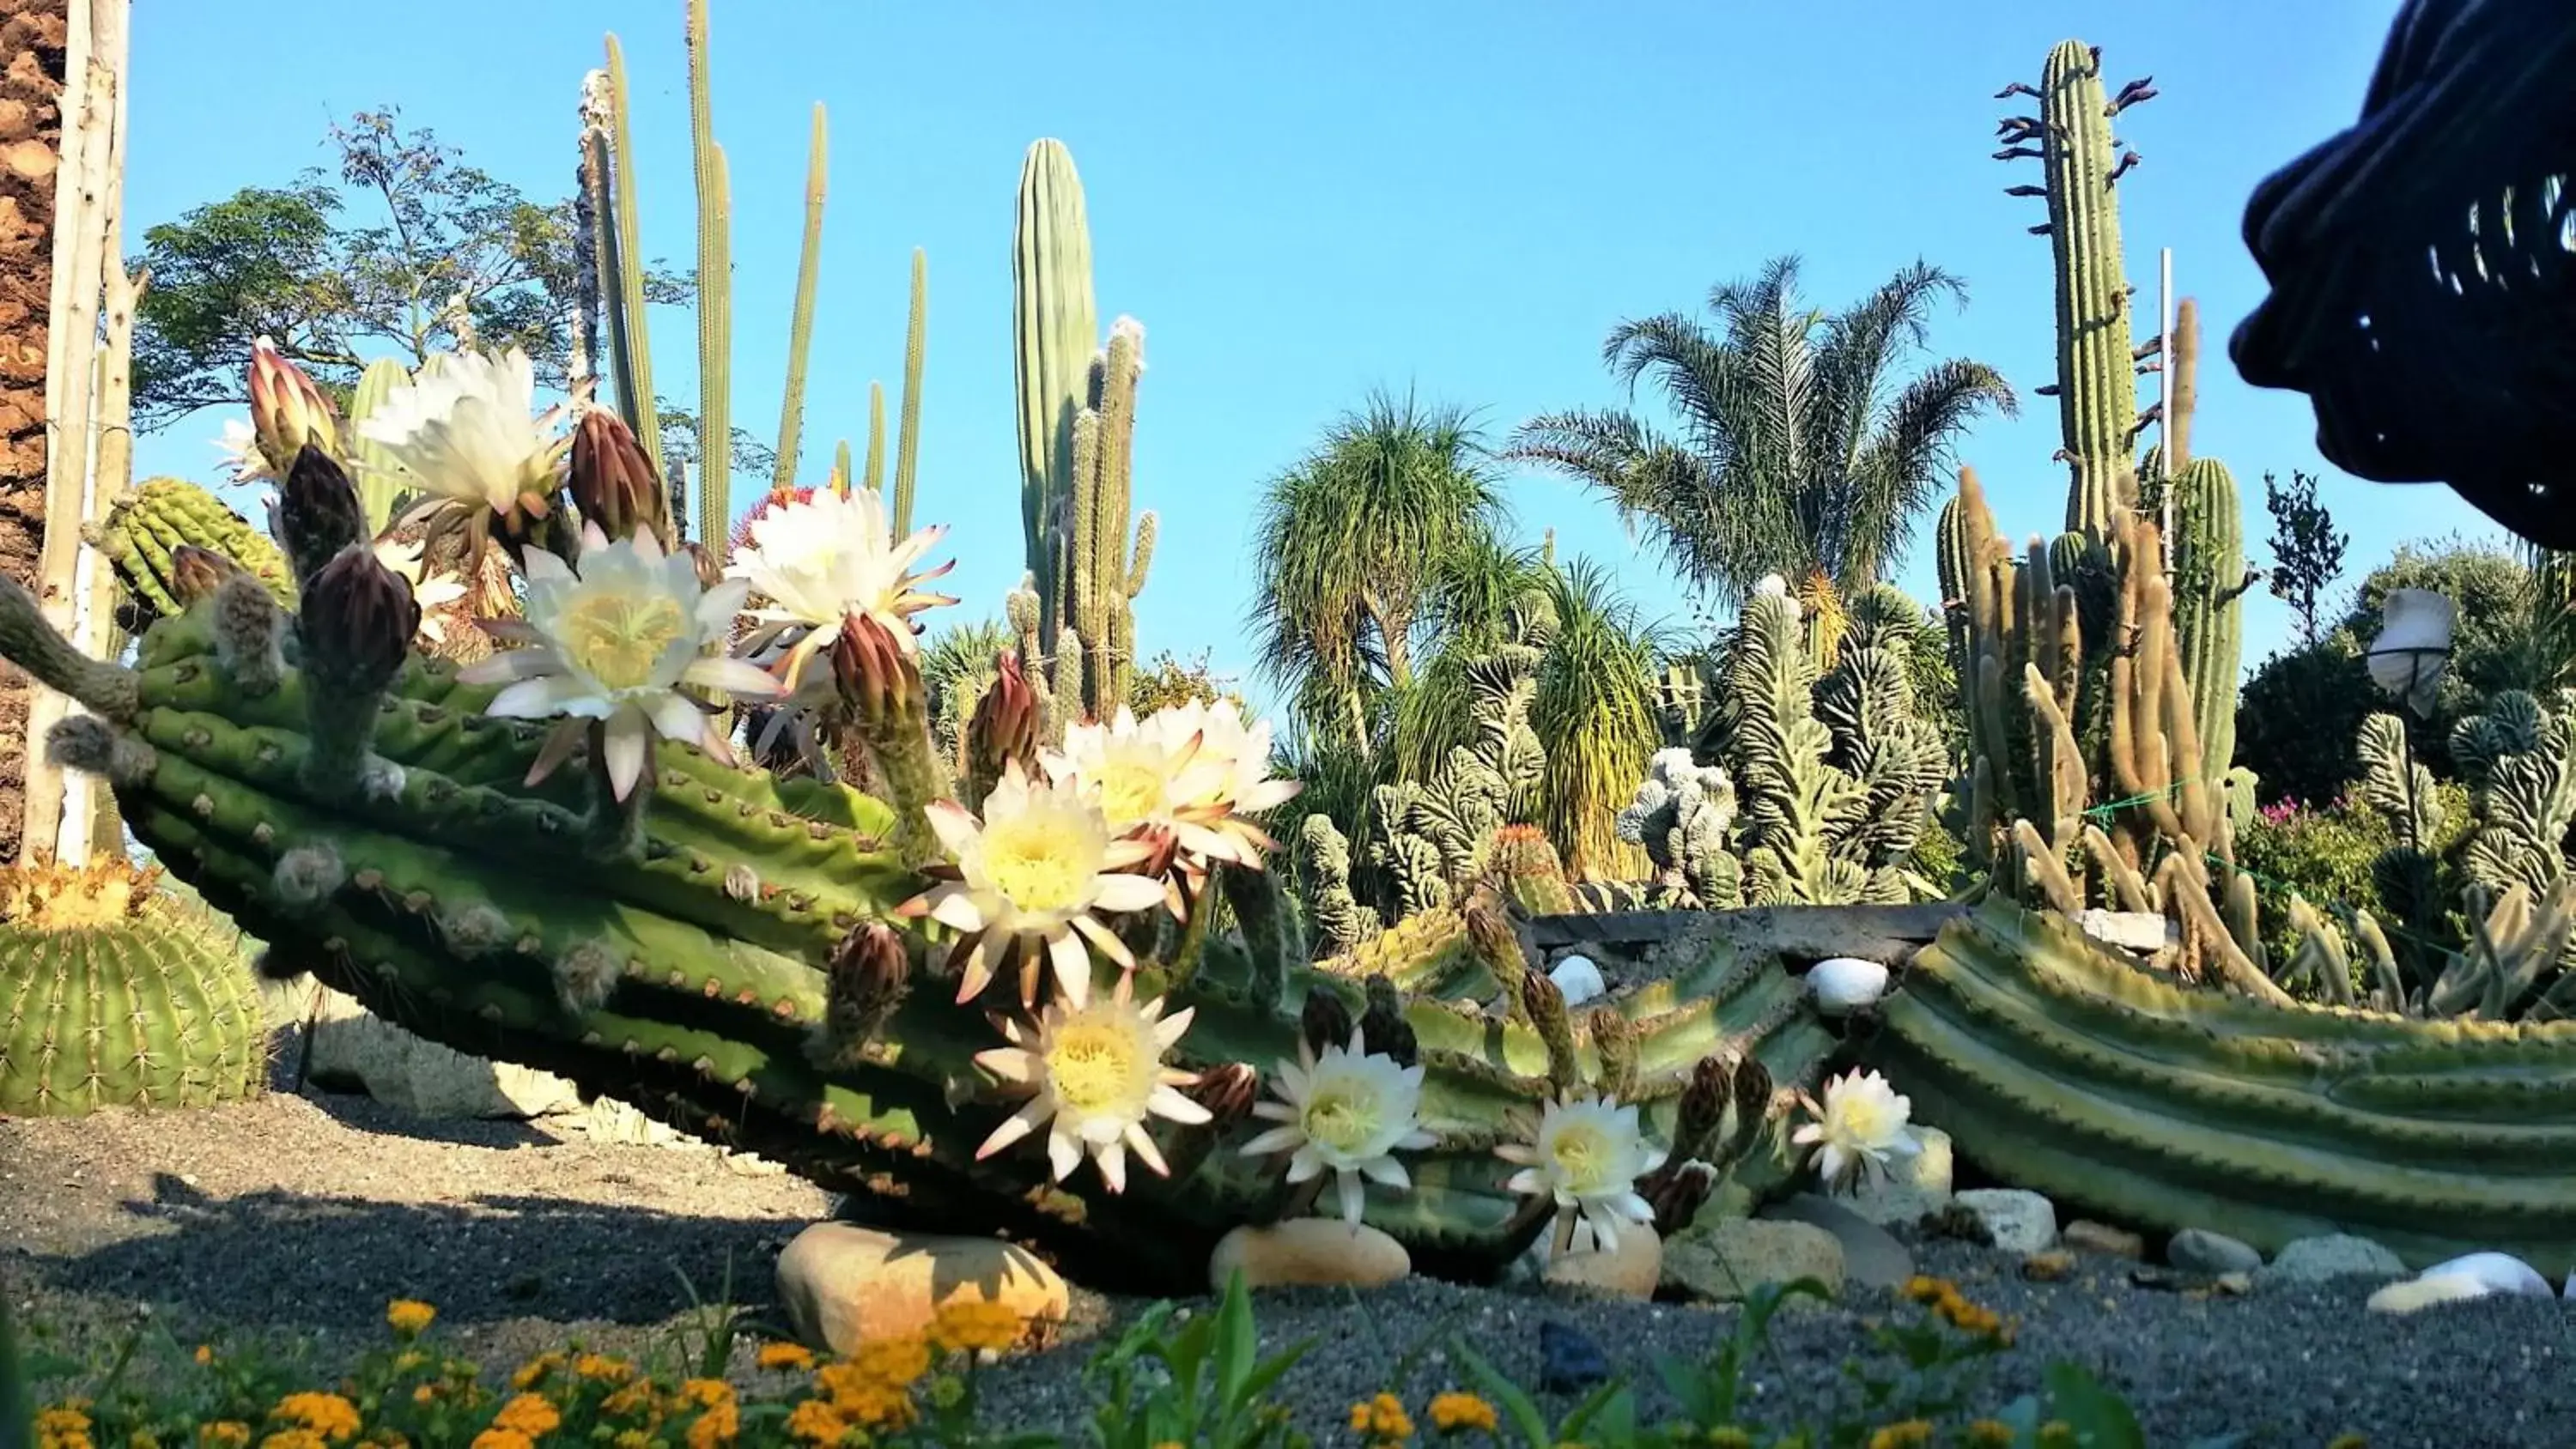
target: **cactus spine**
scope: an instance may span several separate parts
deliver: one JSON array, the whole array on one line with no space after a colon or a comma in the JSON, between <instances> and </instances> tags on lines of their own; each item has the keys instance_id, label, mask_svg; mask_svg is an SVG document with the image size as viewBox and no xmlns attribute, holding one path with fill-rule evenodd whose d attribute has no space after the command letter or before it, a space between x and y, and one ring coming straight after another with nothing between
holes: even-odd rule
<instances>
[{"instance_id":1,"label":"cactus spine","mask_svg":"<svg viewBox=\"0 0 2576 1449\"><path fill-rule=\"evenodd\" d=\"M688 0L686 25L693 170L696 188L698 261L697 271L700 390L699 443L699 542L712 564L723 565L731 542L730 463L731 260L729 171L725 153L713 136L709 68L707 0Z\"/></svg>"},{"instance_id":2,"label":"cactus spine","mask_svg":"<svg viewBox=\"0 0 2576 1449\"><path fill-rule=\"evenodd\" d=\"M827 124L825 107L819 102L814 106L804 201L804 224L790 334L786 379L782 402L773 486L781 490L795 487L802 438L807 369L820 264L820 248L827 190Z\"/></svg>"}]
</instances>

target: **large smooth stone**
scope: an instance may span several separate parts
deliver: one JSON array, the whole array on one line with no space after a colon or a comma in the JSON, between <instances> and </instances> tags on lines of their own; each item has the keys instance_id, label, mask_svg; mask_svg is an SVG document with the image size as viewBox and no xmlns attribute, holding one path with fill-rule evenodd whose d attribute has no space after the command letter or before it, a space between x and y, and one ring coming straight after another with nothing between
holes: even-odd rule
<instances>
[{"instance_id":1,"label":"large smooth stone","mask_svg":"<svg viewBox=\"0 0 2576 1449\"><path fill-rule=\"evenodd\" d=\"M1660 1281L1663 1261L1663 1241L1649 1224L1623 1224L1618 1228L1615 1248L1607 1252L1596 1250L1574 1251L1550 1259L1541 1273L1543 1282L1553 1288L1598 1292L1642 1300L1652 1298Z\"/></svg>"},{"instance_id":2,"label":"large smooth stone","mask_svg":"<svg viewBox=\"0 0 2576 1449\"><path fill-rule=\"evenodd\" d=\"M1406 1277L1411 1271L1409 1254L1402 1244L1384 1232L1364 1224L1352 1225L1338 1218L1309 1217L1265 1225L1243 1225L1227 1233L1218 1243L1210 1259L1209 1277L1212 1290L1223 1293L1232 1275L1240 1269L1247 1289L1292 1286L1337 1286L1376 1287Z\"/></svg>"},{"instance_id":3,"label":"large smooth stone","mask_svg":"<svg viewBox=\"0 0 2576 1449\"><path fill-rule=\"evenodd\" d=\"M2043 1252L2057 1244L2058 1229L2054 1205L2045 1196L2025 1189L1972 1189L1955 1194L1951 1206L1966 1212L1989 1237L1992 1247L2022 1255Z\"/></svg>"},{"instance_id":4,"label":"large smooth stone","mask_svg":"<svg viewBox=\"0 0 2576 1449\"><path fill-rule=\"evenodd\" d=\"M1843 1250L1846 1281L1874 1288L1897 1289L1917 1273L1916 1262L1910 1250L1890 1233L1837 1200L1813 1193L1800 1193L1764 1208L1759 1216L1767 1220L1794 1221L1810 1224L1831 1233ZM1710 1221L1709 1214L1703 1212L1700 1221Z\"/></svg>"},{"instance_id":5,"label":"large smooth stone","mask_svg":"<svg viewBox=\"0 0 2576 1449\"><path fill-rule=\"evenodd\" d=\"M2319 1282L2350 1276L2393 1278L2406 1275L2404 1264L2393 1251L2371 1239L2352 1235L2323 1235L2295 1240L2285 1245L2266 1268L2256 1275L2257 1282Z\"/></svg>"},{"instance_id":6,"label":"large smooth stone","mask_svg":"<svg viewBox=\"0 0 2576 1449\"><path fill-rule=\"evenodd\" d=\"M1702 1299L1719 1302L1740 1300L1758 1286L1815 1278L1838 1298L1846 1278L1844 1253L1833 1233L1810 1223L1762 1219L1729 1218L1697 1221L1664 1245L1662 1281Z\"/></svg>"},{"instance_id":7,"label":"large smooth stone","mask_svg":"<svg viewBox=\"0 0 2576 1449\"><path fill-rule=\"evenodd\" d=\"M964 1302L989 1301L1007 1305L1024 1322L1064 1319L1070 1309L1067 1284L1053 1269L1024 1249L998 1239L896 1234L837 1221L806 1228L782 1251L777 1264L777 1288L792 1331L809 1347L845 1356L865 1342L923 1332L941 1308Z\"/></svg>"}]
</instances>

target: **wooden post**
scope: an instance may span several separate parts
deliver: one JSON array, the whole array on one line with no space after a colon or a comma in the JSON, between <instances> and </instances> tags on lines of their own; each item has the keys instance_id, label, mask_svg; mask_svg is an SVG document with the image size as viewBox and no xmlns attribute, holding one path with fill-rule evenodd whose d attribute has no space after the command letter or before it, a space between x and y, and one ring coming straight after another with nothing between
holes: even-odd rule
<instances>
[{"instance_id":1,"label":"wooden post","mask_svg":"<svg viewBox=\"0 0 2576 1449\"><path fill-rule=\"evenodd\" d=\"M42 615L54 628L69 633L77 605L76 573L89 464L96 340L102 282L102 196L113 156L114 78L95 53L96 22L92 0L70 0L60 169L58 173L47 364L46 529L35 590ZM69 712L69 700L38 683L32 684L25 739L26 775L19 858L30 864L56 860L64 806L64 773L44 759L49 730Z\"/></svg>"},{"instance_id":2,"label":"wooden post","mask_svg":"<svg viewBox=\"0 0 2576 1449\"><path fill-rule=\"evenodd\" d=\"M106 522L111 508L131 486L133 446L130 375L135 312L149 274L127 274L122 253L122 185L128 136L130 0L91 0L95 22L95 52L114 87L114 112L100 248L105 334L98 356L94 411L97 428L91 479L82 518L84 543ZM76 774L65 779L65 813L58 855L68 861L122 853L124 837L112 794L103 781ZM114 619L118 588L114 570L95 546L79 552L79 595L74 643L99 658L121 657L128 640Z\"/></svg>"}]
</instances>

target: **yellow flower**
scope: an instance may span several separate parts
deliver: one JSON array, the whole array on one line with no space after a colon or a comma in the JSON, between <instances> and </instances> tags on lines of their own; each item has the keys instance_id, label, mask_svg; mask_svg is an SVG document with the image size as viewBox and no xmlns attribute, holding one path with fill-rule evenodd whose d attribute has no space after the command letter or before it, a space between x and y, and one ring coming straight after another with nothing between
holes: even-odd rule
<instances>
[{"instance_id":1,"label":"yellow flower","mask_svg":"<svg viewBox=\"0 0 2576 1449\"><path fill-rule=\"evenodd\" d=\"M1965 1431L1967 1442L1978 1449L2010 1449L2017 1435L2011 1426L1995 1419L1980 1419L1969 1424Z\"/></svg>"},{"instance_id":2,"label":"yellow flower","mask_svg":"<svg viewBox=\"0 0 2576 1449\"><path fill-rule=\"evenodd\" d=\"M213 1351L210 1345L201 1344L194 1350L194 1361L200 1366L212 1364L214 1356Z\"/></svg>"},{"instance_id":3,"label":"yellow flower","mask_svg":"<svg viewBox=\"0 0 2576 1449\"><path fill-rule=\"evenodd\" d=\"M577 1377L597 1382L624 1384L632 1378L634 1371L632 1364L623 1359L592 1353L585 1353L574 1361L571 1369Z\"/></svg>"},{"instance_id":4,"label":"yellow flower","mask_svg":"<svg viewBox=\"0 0 2576 1449\"><path fill-rule=\"evenodd\" d=\"M1491 1403L1474 1394L1452 1391L1435 1396L1427 1409L1435 1430L1445 1434L1471 1429L1494 1433L1498 1424L1497 1411Z\"/></svg>"},{"instance_id":5,"label":"yellow flower","mask_svg":"<svg viewBox=\"0 0 2576 1449\"><path fill-rule=\"evenodd\" d=\"M874 1340L862 1344L851 1361L863 1377L891 1388L907 1388L926 1374L932 1364L928 1345L919 1337L897 1337Z\"/></svg>"},{"instance_id":6,"label":"yellow flower","mask_svg":"<svg viewBox=\"0 0 2576 1449\"><path fill-rule=\"evenodd\" d=\"M690 1425L685 1436L689 1449L712 1449L713 1445L731 1442L739 1432L739 1413L734 1401L730 1397L704 1410Z\"/></svg>"},{"instance_id":7,"label":"yellow flower","mask_svg":"<svg viewBox=\"0 0 2576 1449\"><path fill-rule=\"evenodd\" d=\"M1395 1394L1382 1392L1372 1399L1353 1404L1350 1413L1351 1430L1372 1444L1397 1444L1411 1437L1415 1429L1400 1399Z\"/></svg>"},{"instance_id":8,"label":"yellow flower","mask_svg":"<svg viewBox=\"0 0 2576 1449\"><path fill-rule=\"evenodd\" d=\"M200 1425L197 1436L199 1444L209 1449L241 1449L250 1442L250 1428L239 1421L212 1421Z\"/></svg>"},{"instance_id":9,"label":"yellow flower","mask_svg":"<svg viewBox=\"0 0 2576 1449\"><path fill-rule=\"evenodd\" d=\"M2037 1432L2037 1441L2042 1449L2073 1449L2080 1441L2072 1425L2063 1420L2051 1420L2041 1425Z\"/></svg>"},{"instance_id":10,"label":"yellow flower","mask_svg":"<svg viewBox=\"0 0 2576 1449\"><path fill-rule=\"evenodd\" d=\"M1740 1428L1729 1425L1711 1428L1703 1438L1708 1449L1753 1449L1753 1440L1750 1433Z\"/></svg>"},{"instance_id":11,"label":"yellow flower","mask_svg":"<svg viewBox=\"0 0 2576 1449\"><path fill-rule=\"evenodd\" d=\"M360 1416L355 1406L346 1398L332 1393L305 1392L289 1395L280 1400L272 1412L275 1417L310 1430L325 1440L336 1443L354 1436L360 1425Z\"/></svg>"},{"instance_id":12,"label":"yellow flower","mask_svg":"<svg viewBox=\"0 0 2576 1449\"><path fill-rule=\"evenodd\" d=\"M526 1435L516 1430L492 1428L480 1432L471 1443L470 1449L533 1449L533 1441Z\"/></svg>"},{"instance_id":13,"label":"yellow flower","mask_svg":"<svg viewBox=\"0 0 2576 1449\"><path fill-rule=\"evenodd\" d=\"M439 1393L439 1386L434 1383L423 1383L413 1388L412 1397L415 1404L426 1406L434 1403Z\"/></svg>"},{"instance_id":14,"label":"yellow flower","mask_svg":"<svg viewBox=\"0 0 2576 1449\"><path fill-rule=\"evenodd\" d=\"M1020 1315L1007 1305L995 1300L955 1300L938 1311L930 1332L931 1338L945 1349L967 1352L1008 1350L1019 1342L1024 1326Z\"/></svg>"},{"instance_id":15,"label":"yellow flower","mask_svg":"<svg viewBox=\"0 0 2576 1449\"><path fill-rule=\"evenodd\" d=\"M389 1304L386 1315L387 1323L396 1334L406 1339L416 1337L427 1329L435 1319L436 1311L433 1306L416 1300L398 1299Z\"/></svg>"},{"instance_id":16,"label":"yellow flower","mask_svg":"<svg viewBox=\"0 0 2576 1449\"><path fill-rule=\"evenodd\" d=\"M415 1349L404 1351L393 1360L392 1371L397 1374L405 1374L414 1372L426 1366L429 1360L427 1355Z\"/></svg>"},{"instance_id":17,"label":"yellow flower","mask_svg":"<svg viewBox=\"0 0 2576 1449\"><path fill-rule=\"evenodd\" d=\"M1932 1303L1955 1294L1957 1289L1945 1280L1918 1274L1908 1278L1901 1291L1903 1296L1918 1303Z\"/></svg>"},{"instance_id":18,"label":"yellow flower","mask_svg":"<svg viewBox=\"0 0 2576 1449\"><path fill-rule=\"evenodd\" d=\"M92 1449L90 1433L92 1421L77 1402L45 1410L37 1415L35 1427L39 1449Z\"/></svg>"},{"instance_id":19,"label":"yellow flower","mask_svg":"<svg viewBox=\"0 0 2576 1449\"><path fill-rule=\"evenodd\" d=\"M1934 1426L1926 1420L1914 1419L1884 1426L1875 1431L1868 1440L1868 1449L1919 1449L1929 1444L1934 1432Z\"/></svg>"},{"instance_id":20,"label":"yellow flower","mask_svg":"<svg viewBox=\"0 0 2576 1449\"><path fill-rule=\"evenodd\" d=\"M126 1449L160 1449L159 1439L147 1430L137 1430L129 1436Z\"/></svg>"},{"instance_id":21,"label":"yellow flower","mask_svg":"<svg viewBox=\"0 0 2576 1449\"><path fill-rule=\"evenodd\" d=\"M524 1363L512 1374L511 1385L514 1389L524 1391L532 1388L558 1369L564 1368L566 1361L565 1355L558 1351L546 1351Z\"/></svg>"},{"instance_id":22,"label":"yellow flower","mask_svg":"<svg viewBox=\"0 0 2576 1449\"><path fill-rule=\"evenodd\" d=\"M327 1440L313 1430L305 1428L294 1428L270 1433L261 1440L260 1449L324 1449Z\"/></svg>"},{"instance_id":23,"label":"yellow flower","mask_svg":"<svg viewBox=\"0 0 2576 1449\"><path fill-rule=\"evenodd\" d=\"M758 1353L758 1364L762 1369L803 1371L812 1367L814 1362L812 1353L801 1345L787 1342L770 1342L762 1345Z\"/></svg>"},{"instance_id":24,"label":"yellow flower","mask_svg":"<svg viewBox=\"0 0 2576 1449\"><path fill-rule=\"evenodd\" d=\"M684 1381L680 1388L680 1398L687 1404L710 1409L733 1403L735 1395L731 1384L719 1379L692 1378Z\"/></svg>"},{"instance_id":25,"label":"yellow flower","mask_svg":"<svg viewBox=\"0 0 2576 1449\"><path fill-rule=\"evenodd\" d=\"M798 1404L789 1417L786 1426L789 1435L800 1442L820 1446L836 1445L849 1434L852 1426L847 1418L827 1400L809 1399Z\"/></svg>"},{"instance_id":26,"label":"yellow flower","mask_svg":"<svg viewBox=\"0 0 2576 1449\"><path fill-rule=\"evenodd\" d=\"M533 1393L521 1393L504 1404L493 1420L492 1427L522 1433L532 1440L541 1437L561 1425L561 1414L555 1405L541 1395Z\"/></svg>"},{"instance_id":27,"label":"yellow flower","mask_svg":"<svg viewBox=\"0 0 2576 1449\"><path fill-rule=\"evenodd\" d=\"M622 1418L649 1410L652 1406L652 1384L645 1380L634 1380L606 1396L599 1405L599 1414L612 1418Z\"/></svg>"}]
</instances>

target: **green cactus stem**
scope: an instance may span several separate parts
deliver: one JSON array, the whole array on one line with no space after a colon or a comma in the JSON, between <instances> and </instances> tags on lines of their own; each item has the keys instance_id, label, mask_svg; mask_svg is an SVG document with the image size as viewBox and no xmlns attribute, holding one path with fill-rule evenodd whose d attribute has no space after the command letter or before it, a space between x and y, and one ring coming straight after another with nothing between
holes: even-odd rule
<instances>
[{"instance_id":1,"label":"green cactus stem","mask_svg":"<svg viewBox=\"0 0 2576 1449\"><path fill-rule=\"evenodd\" d=\"M0 1116L80 1115L105 1107L194 1107L250 1098L265 1091L269 1068L265 1019L238 932L207 910L159 891L159 871L136 871L119 857L83 867L37 866L0 871Z\"/></svg>"},{"instance_id":2,"label":"green cactus stem","mask_svg":"<svg viewBox=\"0 0 2576 1449\"><path fill-rule=\"evenodd\" d=\"M791 325L785 387L782 398L773 488L795 488L803 433L806 378L819 273L822 231L827 192L828 150L826 109L820 102L813 108L804 201L804 224Z\"/></svg>"},{"instance_id":3,"label":"green cactus stem","mask_svg":"<svg viewBox=\"0 0 2576 1449\"><path fill-rule=\"evenodd\" d=\"M709 65L707 0L688 0L685 33L697 217L697 288L700 397L699 436L699 545L718 568L725 564L731 541L730 452L731 426L731 318L730 183L726 154L713 135Z\"/></svg>"},{"instance_id":4,"label":"green cactus stem","mask_svg":"<svg viewBox=\"0 0 2576 1449\"><path fill-rule=\"evenodd\" d=\"M1039 637L1050 638L1071 621L1060 614L1062 557L1074 490L1074 426L1087 403L1092 361L1099 335L1091 272L1090 246L1083 190L1069 152L1061 142L1044 138L1029 147L1020 176L1013 257L1015 369L1022 476L1022 509L1028 568L1045 609Z\"/></svg>"},{"instance_id":5,"label":"green cactus stem","mask_svg":"<svg viewBox=\"0 0 2576 1449\"><path fill-rule=\"evenodd\" d=\"M411 385L411 373L392 358L381 358L367 365L350 397L344 430L344 446L370 538L383 535L408 502L408 494L401 488L390 449L361 435L360 426L397 389Z\"/></svg>"},{"instance_id":6,"label":"green cactus stem","mask_svg":"<svg viewBox=\"0 0 2576 1449\"><path fill-rule=\"evenodd\" d=\"M602 265L613 271L615 285L603 288L603 305L610 327L614 378L620 411L659 477L672 472L664 456L652 374L639 208L635 187L629 95L621 45L613 33L605 38L609 118L607 183L611 194L609 207L593 209L605 227L598 242ZM685 510L674 509L675 528L686 519Z\"/></svg>"},{"instance_id":7,"label":"green cactus stem","mask_svg":"<svg viewBox=\"0 0 2576 1449\"><path fill-rule=\"evenodd\" d=\"M926 254L918 248L913 253L900 419L890 512L892 536L899 541L910 534L916 493L927 305ZM882 394L872 395L872 428L881 432Z\"/></svg>"},{"instance_id":8,"label":"green cactus stem","mask_svg":"<svg viewBox=\"0 0 2576 1449\"><path fill-rule=\"evenodd\" d=\"M184 611L179 549L192 546L217 555L256 578L282 606L293 607L298 596L287 561L274 542L207 490L183 479L149 478L111 504L106 518L86 531L89 540L111 564L125 593L125 624L136 631L154 619Z\"/></svg>"}]
</instances>

